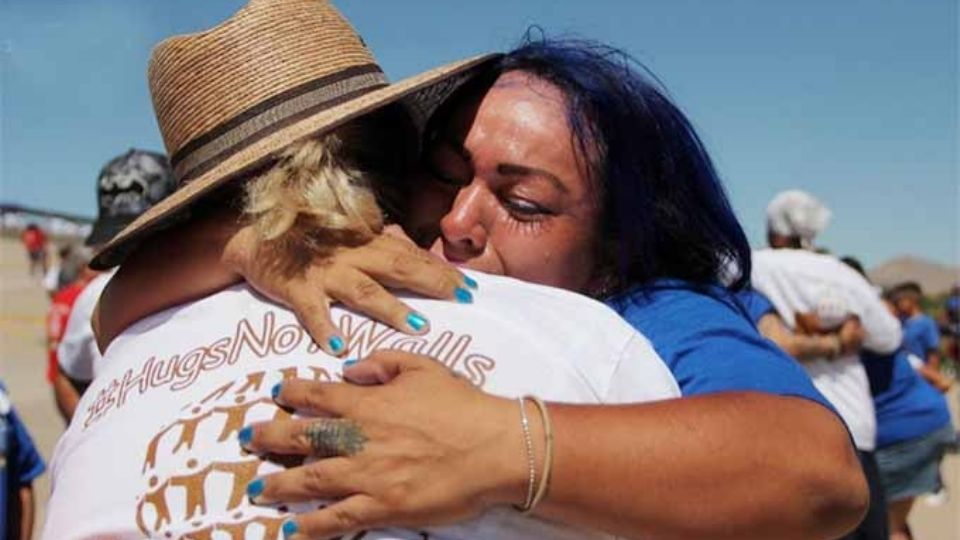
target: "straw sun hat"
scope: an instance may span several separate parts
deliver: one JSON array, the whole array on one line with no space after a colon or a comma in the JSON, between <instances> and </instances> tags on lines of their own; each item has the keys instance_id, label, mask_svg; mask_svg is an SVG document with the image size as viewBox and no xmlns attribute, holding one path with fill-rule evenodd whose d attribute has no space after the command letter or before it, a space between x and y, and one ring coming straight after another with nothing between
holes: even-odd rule
<instances>
[{"instance_id":1,"label":"straw sun hat","mask_svg":"<svg viewBox=\"0 0 960 540\"><path fill-rule=\"evenodd\" d=\"M208 31L166 39L154 49L147 72L156 116L172 166L178 190L148 210L103 247L90 264L97 269L118 265L137 243L168 224L186 208L228 182L269 164L277 153L293 142L328 131L350 120L402 99L418 123L470 76L497 56L483 55L455 62L390 85L367 47L343 16L326 0L252 0L229 19Z\"/></svg>"}]
</instances>

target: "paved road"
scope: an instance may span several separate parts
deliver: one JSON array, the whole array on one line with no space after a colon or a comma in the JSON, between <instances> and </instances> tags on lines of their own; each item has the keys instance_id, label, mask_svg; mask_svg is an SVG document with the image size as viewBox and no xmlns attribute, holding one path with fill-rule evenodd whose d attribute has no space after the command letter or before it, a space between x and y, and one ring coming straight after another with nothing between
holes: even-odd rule
<instances>
[{"instance_id":1,"label":"paved road","mask_svg":"<svg viewBox=\"0 0 960 540\"><path fill-rule=\"evenodd\" d=\"M37 281L26 276L26 260L18 244L10 239L0 238L0 374L11 392L15 405L29 428L45 458L49 460L56 442L64 427L55 409L49 387L44 379L45 362L43 321L48 302ZM936 507L920 500L912 515L912 525L917 540L960 540L960 457L950 456L944 469L946 483L954 488L949 499ZM40 524L43 518L44 505L49 493L49 478L45 474L36 485L39 503ZM950 396L956 420L958 397L956 391Z\"/></svg>"}]
</instances>

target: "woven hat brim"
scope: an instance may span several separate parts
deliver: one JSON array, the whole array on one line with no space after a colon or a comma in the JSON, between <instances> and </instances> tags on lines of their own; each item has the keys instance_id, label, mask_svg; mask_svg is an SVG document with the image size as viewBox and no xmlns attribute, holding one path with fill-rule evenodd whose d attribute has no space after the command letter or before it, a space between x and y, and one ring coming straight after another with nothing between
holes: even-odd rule
<instances>
[{"instance_id":1,"label":"woven hat brim","mask_svg":"<svg viewBox=\"0 0 960 540\"><path fill-rule=\"evenodd\" d=\"M309 116L260 139L221 162L213 168L185 185L141 215L98 251L90 263L91 268L101 270L119 265L134 247L148 236L167 226L186 209L224 185L239 178L274 159L275 154L295 142L333 129L349 121L447 80L483 68L501 55L487 54L469 58L432 69Z\"/></svg>"}]
</instances>

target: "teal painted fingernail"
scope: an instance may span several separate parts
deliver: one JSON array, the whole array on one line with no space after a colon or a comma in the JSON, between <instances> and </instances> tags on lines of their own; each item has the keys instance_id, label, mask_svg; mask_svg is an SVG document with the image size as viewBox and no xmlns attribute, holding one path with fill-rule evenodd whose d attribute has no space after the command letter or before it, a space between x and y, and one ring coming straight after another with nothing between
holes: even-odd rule
<instances>
[{"instance_id":1,"label":"teal painted fingernail","mask_svg":"<svg viewBox=\"0 0 960 540\"><path fill-rule=\"evenodd\" d=\"M271 392L271 396L274 401L277 401L280 393L281 391L282 383L277 383L272 387Z\"/></svg>"},{"instance_id":2,"label":"teal painted fingernail","mask_svg":"<svg viewBox=\"0 0 960 540\"><path fill-rule=\"evenodd\" d=\"M358 363L358 359L349 359L345 361L344 360L343 367L349 367L354 365Z\"/></svg>"},{"instance_id":3,"label":"teal painted fingernail","mask_svg":"<svg viewBox=\"0 0 960 540\"><path fill-rule=\"evenodd\" d=\"M408 325L416 331L420 331L426 326L427 322L425 318L416 312L412 312L407 315L406 321L407 320Z\"/></svg>"},{"instance_id":4,"label":"teal painted fingernail","mask_svg":"<svg viewBox=\"0 0 960 540\"><path fill-rule=\"evenodd\" d=\"M246 426L241 429L238 433L238 440L241 446L246 448L251 443L253 435L253 430L252 426Z\"/></svg>"},{"instance_id":5,"label":"teal painted fingernail","mask_svg":"<svg viewBox=\"0 0 960 540\"><path fill-rule=\"evenodd\" d=\"M466 289L458 287L454 292L455 297L458 302L466 304L468 303L472 303L473 299L472 293Z\"/></svg>"},{"instance_id":6,"label":"teal painted fingernail","mask_svg":"<svg viewBox=\"0 0 960 540\"><path fill-rule=\"evenodd\" d=\"M299 528L295 521L291 519L284 522L282 526L282 531L285 538L289 538L294 535L298 533Z\"/></svg>"},{"instance_id":7,"label":"teal painted fingernail","mask_svg":"<svg viewBox=\"0 0 960 540\"><path fill-rule=\"evenodd\" d=\"M264 480L259 478L252 481L247 485L246 492L248 496L252 500L254 500L262 494L264 490Z\"/></svg>"},{"instance_id":8,"label":"teal painted fingernail","mask_svg":"<svg viewBox=\"0 0 960 540\"><path fill-rule=\"evenodd\" d=\"M464 284L471 289L475 290L478 288L478 284L475 280L468 276L464 276Z\"/></svg>"},{"instance_id":9,"label":"teal painted fingernail","mask_svg":"<svg viewBox=\"0 0 960 540\"><path fill-rule=\"evenodd\" d=\"M331 349L335 353L339 353L343 350L344 346L343 339L338 336L334 336L329 339L328 343Z\"/></svg>"}]
</instances>

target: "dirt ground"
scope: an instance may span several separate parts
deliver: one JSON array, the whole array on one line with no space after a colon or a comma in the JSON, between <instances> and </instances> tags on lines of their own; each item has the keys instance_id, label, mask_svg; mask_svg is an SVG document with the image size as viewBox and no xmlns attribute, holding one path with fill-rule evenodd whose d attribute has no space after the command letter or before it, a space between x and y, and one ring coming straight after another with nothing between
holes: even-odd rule
<instances>
[{"instance_id":1,"label":"dirt ground","mask_svg":"<svg viewBox=\"0 0 960 540\"><path fill-rule=\"evenodd\" d=\"M32 434L44 458L49 461L56 442L64 427L55 408L50 389L44 378L46 360L43 323L48 301L37 279L26 276L26 258L16 240L0 237L0 376L8 387L15 405ZM935 505L927 500L919 500L911 516L911 523L916 540L957 540L960 536L960 456L954 455L947 458L943 471L948 488L947 499ZM39 518L34 537L39 537L45 506L49 493L49 475L43 475L36 485ZM949 398L956 419L958 396L956 387Z\"/></svg>"}]
</instances>

